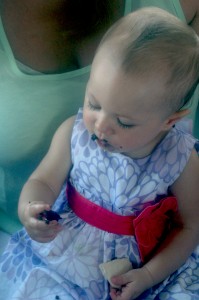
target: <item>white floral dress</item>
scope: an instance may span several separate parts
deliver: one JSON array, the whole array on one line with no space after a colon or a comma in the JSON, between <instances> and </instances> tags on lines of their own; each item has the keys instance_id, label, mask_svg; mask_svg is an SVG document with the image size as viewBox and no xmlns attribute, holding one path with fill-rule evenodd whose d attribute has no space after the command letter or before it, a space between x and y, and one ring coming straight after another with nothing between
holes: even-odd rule
<instances>
[{"instance_id":1,"label":"white floral dress","mask_svg":"<svg viewBox=\"0 0 199 300\"><path fill-rule=\"evenodd\" d=\"M35 299L50 300L58 299L63 300L104 300L109 299L109 285L100 272L99 264L117 258L129 257L134 268L139 267L141 263L136 239L132 236L123 236L103 231L86 223L75 215L69 206L66 197L66 183L54 206L54 210L66 213L67 217L63 222L63 229L53 242L42 244L31 240L24 229L16 233L11 239L5 251L0 259L0 290L4 300L31 300ZM117 214L124 215L138 215L148 203L155 203L163 196L168 194L168 188L181 174L189 158L196 141L192 136L182 130L177 126L173 128L155 149L151 155L144 158L135 160L118 153L109 153L98 147L97 143L91 139L90 135L84 126L82 118L82 110L79 110L73 130L71 145L73 166L70 176L70 181L78 191L91 201ZM197 249L182 267L168 278L164 282L145 292L139 299L199 299L199 261Z\"/></svg>"}]
</instances>

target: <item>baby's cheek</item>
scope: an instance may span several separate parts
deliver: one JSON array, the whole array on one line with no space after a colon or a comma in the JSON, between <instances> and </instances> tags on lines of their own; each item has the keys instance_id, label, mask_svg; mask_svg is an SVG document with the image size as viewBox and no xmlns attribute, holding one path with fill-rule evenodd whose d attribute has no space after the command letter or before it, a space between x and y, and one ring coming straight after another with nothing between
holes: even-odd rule
<instances>
[{"instance_id":1,"label":"baby's cheek","mask_svg":"<svg viewBox=\"0 0 199 300\"><path fill-rule=\"evenodd\" d=\"M86 128L90 131L92 131L92 127L94 126L94 119L91 113L87 112L89 111L85 109L84 113L83 114L83 120Z\"/></svg>"}]
</instances>

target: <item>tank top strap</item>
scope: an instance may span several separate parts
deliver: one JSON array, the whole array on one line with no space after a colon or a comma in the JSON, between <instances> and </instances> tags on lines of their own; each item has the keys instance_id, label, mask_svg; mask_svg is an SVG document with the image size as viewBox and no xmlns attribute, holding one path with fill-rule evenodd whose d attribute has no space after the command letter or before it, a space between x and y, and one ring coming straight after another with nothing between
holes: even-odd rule
<instances>
[{"instance_id":1,"label":"tank top strap","mask_svg":"<svg viewBox=\"0 0 199 300\"><path fill-rule=\"evenodd\" d=\"M132 11L132 0L125 0L125 6L124 15L126 15Z\"/></svg>"}]
</instances>

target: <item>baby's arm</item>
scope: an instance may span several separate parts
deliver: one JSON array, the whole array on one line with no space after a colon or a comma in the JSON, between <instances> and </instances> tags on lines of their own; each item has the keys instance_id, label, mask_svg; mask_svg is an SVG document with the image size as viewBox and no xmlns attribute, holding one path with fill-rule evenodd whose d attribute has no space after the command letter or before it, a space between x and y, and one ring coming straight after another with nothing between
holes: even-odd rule
<instances>
[{"instance_id":1,"label":"baby's arm","mask_svg":"<svg viewBox=\"0 0 199 300\"><path fill-rule=\"evenodd\" d=\"M111 288L111 296L113 300L124 300L135 299L148 288L162 281L181 266L191 254L199 242L199 195L198 191L199 175L199 159L195 151L193 151L189 160L183 172L172 187L173 194L177 197L181 222L180 230L176 234L172 240L170 236L161 247L156 255L147 263L143 267L139 269L132 270L125 274L111 279L112 282L117 285L124 285L120 291Z\"/></svg>"},{"instance_id":2,"label":"baby's arm","mask_svg":"<svg viewBox=\"0 0 199 300\"><path fill-rule=\"evenodd\" d=\"M71 142L71 134L74 121L74 116L63 123L56 132L52 140L49 150L39 165L27 181L22 190L19 201L18 210L19 218L31 237L32 238L40 242L48 242L54 238L62 227L55 221L50 222L48 225L38 219L39 213L45 210L50 210L51 207L59 194L64 181L67 177L71 168L71 156L70 152Z\"/></svg>"}]
</instances>

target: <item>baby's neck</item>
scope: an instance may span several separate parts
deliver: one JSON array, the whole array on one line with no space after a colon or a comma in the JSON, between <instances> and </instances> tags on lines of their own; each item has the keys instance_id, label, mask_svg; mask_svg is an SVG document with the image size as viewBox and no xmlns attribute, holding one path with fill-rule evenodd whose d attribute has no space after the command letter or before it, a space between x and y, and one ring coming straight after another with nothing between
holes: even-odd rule
<instances>
[{"instance_id":1,"label":"baby's neck","mask_svg":"<svg viewBox=\"0 0 199 300\"><path fill-rule=\"evenodd\" d=\"M144 158L152 154L152 153L155 149L161 142L166 136L169 132L170 131L163 131L165 132L161 132L157 137L146 146L148 147L143 147L143 149L141 150L132 152L129 154L127 155L134 159L139 159Z\"/></svg>"}]
</instances>

